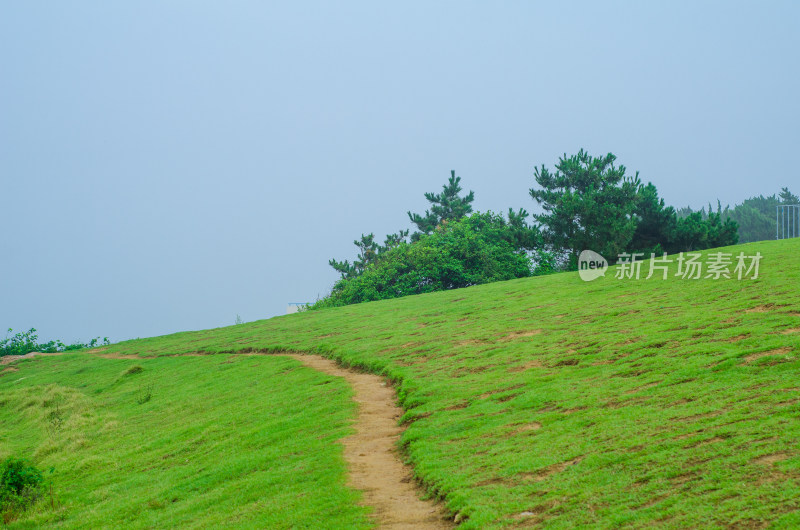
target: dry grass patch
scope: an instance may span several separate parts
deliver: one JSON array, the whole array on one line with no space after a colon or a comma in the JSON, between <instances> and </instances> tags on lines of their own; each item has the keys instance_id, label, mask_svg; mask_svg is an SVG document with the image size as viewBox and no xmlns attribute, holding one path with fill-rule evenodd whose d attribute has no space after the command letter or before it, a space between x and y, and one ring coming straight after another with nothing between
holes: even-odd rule
<instances>
[{"instance_id":1,"label":"dry grass patch","mask_svg":"<svg viewBox=\"0 0 800 530\"><path fill-rule=\"evenodd\" d=\"M525 363L521 365L511 366L513 367L508 368L508 372L514 373L523 372L533 368L544 368L545 366L541 361L537 360L533 360Z\"/></svg>"},{"instance_id":2,"label":"dry grass patch","mask_svg":"<svg viewBox=\"0 0 800 530\"><path fill-rule=\"evenodd\" d=\"M538 422L531 422L531 423L520 425L518 426L509 433L511 435L515 435L524 433L529 432L537 431L542 428L542 424Z\"/></svg>"},{"instance_id":3,"label":"dry grass patch","mask_svg":"<svg viewBox=\"0 0 800 530\"><path fill-rule=\"evenodd\" d=\"M777 356L786 355L792 351L792 347L785 347L766 351L753 353L745 356L744 357L745 364L749 364L755 361L765 357Z\"/></svg>"},{"instance_id":4,"label":"dry grass patch","mask_svg":"<svg viewBox=\"0 0 800 530\"><path fill-rule=\"evenodd\" d=\"M685 449L691 449L721 442L727 439L721 436L714 436L714 437L698 441L688 445L683 448Z\"/></svg>"},{"instance_id":5,"label":"dry grass patch","mask_svg":"<svg viewBox=\"0 0 800 530\"><path fill-rule=\"evenodd\" d=\"M534 336L538 335L542 333L542 329L533 329L529 330L525 330L512 332L508 334L502 336L499 340L501 342L506 342L516 340L522 338Z\"/></svg>"},{"instance_id":6,"label":"dry grass patch","mask_svg":"<svg viewBox=\"0 0 800 530\"><path fill-rule=\"evenodd\" d=\"M725 342L731 343L735 343L743 340L749 337L749 334L742 334L726 339Z\"/></svg>"},{"instance_id":7,"label":"dry grass patch","mask_svg":"<svg viewBox=\"0 0 800 530\"><path fill-rule=\"evenodd\" d=\"M527 385L523 383L504 388L491 390L492 391L485 392L477 396L477 399L482 399L480 400L486 399L496 394L519 389Z\"/></svg>"},{"instance_id":8,"label":"dry grass patch","mask_svg":"<svg viewBox=\"0 0 800 530\"><path fill-rule=\"evenodd\" d=\"M761 456L751 461L756 464L765 465L771 465L788 459L791 455L787 452L779 452Z\"/></svg>"},{"instance_id":9,"label":"dry grass patch","mask_svg":"<svg viewBox=\"0 0 800 530\"><path fill-rule=\"evenodd\" d=\"M772 308L775 307L775 304L764 304L766 305L761 305L750 308L745 310L745 313L763 313L768 311Z\"/></svg>"},{"instance_id":10,"label":"dry grass patch","mask_svg":"<svg viewBox=\"0 0 800 530\"><path fill-rule=\"evenodd\" d=\"M568 468L579 463L583 460L583 456L580 456L564 462L556 463L534 472L526 473L521 474L523 480L528 481L541 482L558 473L562 472Z\"/></svg>"},{"instance_id":11,"label":"dry grass patch","mask_svg":"<svg viewBox=\"0 0 800 530\"><path fill-rule=\"evenodd\" d=\"M578 359L566 359L559 361L554 364L555 367L568 366L574 366L579 364L579 363Z\"/></svg>"}]
</instances>

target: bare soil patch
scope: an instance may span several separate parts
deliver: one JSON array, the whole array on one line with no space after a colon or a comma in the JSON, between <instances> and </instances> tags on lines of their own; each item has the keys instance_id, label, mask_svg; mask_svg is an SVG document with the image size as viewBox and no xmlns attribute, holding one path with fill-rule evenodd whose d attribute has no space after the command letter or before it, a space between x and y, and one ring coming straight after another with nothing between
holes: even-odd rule
<instances>
[{"instance_id":1,"label":"bare soil patch","mask_svg":"<svg viewBox=\"0 0 800 530\"><path fill-rule=\"evenodd\" d=\"M731 343L739 342L740 341L748 338L750 336L747 334L742 334L726 339L726 342Z\"/></svg>"},{"instance_id":2,"label":"bare soil patch","mask_svg":"<svg viewBox=\"0 0 800 530\"><path fill-rule=\"evenodd\" d=\"M538 431L542 428L542 424L536 421L529 423L516 426L508 435L517 435L522 434L528 432Z\"/></svg>"},{"instance_id":3,"label":"bare soil patch","mask_svg":"<svg viewBox=\"0 0 800 530\"><path fill-rule=\"evenodd\" d=\"M495 389L483 393L477 396L477 399L486 399L496 394L504 392L516 390L522 388L526 386L526 384L522 383L503 388Z\"/></svg>"},{"instance_id":4,"label":"bare soil patch","mask_svg":"<svg viewBox=\"0 0 800 530\"><path fill-rule=\"evenodd\" d=\"M555 464L549 466L535 472L523 474L523 479L527 481L535 481L537 482L542 481L555 474L564 471L565 469L582 461L583 457L581 456L568 461Z\"/></svg>"},{"instance_id":5,"label":"bare soil patch","mask_svg":"<svg viewBox=\"0 0 800 530\"><path fill-rule=\"evenodd\" d=\"M763 313L768 311L774 307L775 307L775 304L768 304L764 305L761 305L750 308L745 310L745 313Z\"/></svg>"},{"instance_id":6,"label":"bare soil patch","mask_svg":"<svg viewBox=\"0 0 800 530\"><path fill-rule=\"evenodd\" d=\"M525 330L513 332L505 335L499 338L499 342L504 342L511 341L522 338L534 336L538 335L542 333L542 329L532 329L530 330Z\"/></svg>"},{"instance_id":7,"label":"bare soil patch","mask_svg":"<svg viewBox=\"0 0 800 530\"><path fill-rule=\"evenodd\" d=\"M9 373L18 371L18 368L14 366L7 366L1 370L0 371L0 375L2 375L6 373Z\"/></svg>"},{"instance_id":8,"label":"bare soil patch","mask_svg":"<svg viewBox=\"0 0 800 530\"><path fill-rule=\"evenodd\" d=\"M561 360L555 363L554 365L555 367L568 366L574 366L579 364L579 363L578 359L567 359Z\"/></svg>"},{"instance_id":9,"label":"bare soil patch","mask_svg":"<svg viewBox=\"0 0 800 530\"><path fill-rule=\"evenodd\" d=\"M485 339L466 339L457 342L457 346L463 346L480 345L491 344L491 342Z\"/></svg>"},{"instance_id":10,"label":"bare soil patch","mask_svg":"<svg viewBox=\"0 0 800 530\"><path fill-rule=\"evenodd\" d=\"M769 465L786 460L790 457L790 454L786 452L779 452L773 454L765 455L757 458L753 460L754 463L764 465Z\"/></svg>"},{"instance_id":11,"label":"bare soil patch","mask_svg":"<svg viewBox=\"0 0 800 530\"><path fill-rule=\"evenodd\" d=\"M748 364L765 357L774 356L784 355L789 353L793 348L787 347L782 348L760 352L749 354L744 357L745 364Z\"/></svg>"},{"instance_id":12,"label":"bare soil patch","mask_svg":"<svg viewBox=\"0 0 800 530\"><path fill-rule=\"evenodd\" d=\"M7 365L19 360L27 359L32 358L36 356L47 356L58 355L61 353L49 353L31 352L24 355L9 355L0 357L0 365Z\"/></svg>"},{"instance_id":13,"label":"bare soil patch","mask_svg":"<svg viewBox=\"0 0 800 530\"><path fill-rule=\"evenodd\" d=\"M513 366L508 368L508 372L514 373L521 372L534 368L544 368L544 364L538 360L532 360L520 365Z\"/></svg>"},{"instance_id":14,"label":"bare soil patch","mask_svg":"<svg viewBox=\"0 0 800 530\"><path fill-rule=\"evenodd\" d=\"M710 438L698 441L684 447L684 449L691 449L708 445L720 442L725 440L726 438L719 436L715 436Z\"/></svg>"}]
</instances>

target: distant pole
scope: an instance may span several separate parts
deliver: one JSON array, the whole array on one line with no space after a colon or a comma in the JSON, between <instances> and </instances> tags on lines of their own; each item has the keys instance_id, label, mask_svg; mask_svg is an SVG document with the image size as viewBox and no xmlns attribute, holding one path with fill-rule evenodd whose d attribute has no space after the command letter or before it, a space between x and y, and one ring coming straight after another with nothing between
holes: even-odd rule
<instances>
[{"instance_id":1,"label":"distant pole","mask_svg":"<svg viewBox=\"0 0 800 530\"><path fill-rule=\"evenodd\" d=\"M776 205L776 239L800 238L800 205Z\"/></svg>"}]
</instances>

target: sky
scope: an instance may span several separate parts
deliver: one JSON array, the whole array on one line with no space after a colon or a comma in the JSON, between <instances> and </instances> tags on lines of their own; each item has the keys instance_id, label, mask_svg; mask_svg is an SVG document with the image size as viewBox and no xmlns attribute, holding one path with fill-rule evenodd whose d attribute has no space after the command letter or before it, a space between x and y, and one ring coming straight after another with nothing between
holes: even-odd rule
<instances>
[{"instance_id":1,"label":"sky","mask_svg":"<svg viewBox=\"0 0 800 530\"><path fill-rule=\"evenodd\" d=\"M40 339L72 341L107 335L112 341L230 325L284 314L288 302L309 302L327 294L338 276L326 262L355 256L353 240L373 231L378 238L410 226L406 211L425 211L424 191L439 191L453 169L475 196L475 210L506 211L509 207L536 210L527 190L534 186L533 169L583 148L598 156L612 151L629 172L655 184L669 205L700 207L710 202L736 203L750 196L800 188L795 156L800 138L800 2L265 2L259 1L51 2L33 1L0 3L0 329L38 329Z\"/></svg>"}]
</instances>

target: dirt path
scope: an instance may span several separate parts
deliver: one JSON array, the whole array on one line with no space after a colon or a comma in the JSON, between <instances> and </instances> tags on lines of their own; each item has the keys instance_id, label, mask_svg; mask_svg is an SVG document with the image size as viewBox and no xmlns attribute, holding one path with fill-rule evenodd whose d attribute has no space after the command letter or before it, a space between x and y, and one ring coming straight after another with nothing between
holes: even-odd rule
<instances>
[{"instance_id":1,"label":"dirt path","mask_svg":"<svg viewBox=\"0 0 800 530\"><path fill-rule=\"evenodd\" d=\"M9 355L0 357L0 366L10 364L18 360L26 359L31 358L37 356L45 356L60 355L65 352L51 353L30 352L30 353L23 355Z\"/></svg>"},{"instance_id":2,"label":"dirt path","mask_svg":"<svg viewBox=\"0 0 800 530\"><path fill-rule=\"evenodd\" d=\"M395 446L403 429L397 423L403 412L396 404L395 391L381 377L342 368L333 361L316 355L294 354L284 354L298 360L310 368L343 378L353 387L359 410L355 426L356 432L342 440L344 447L344 455L349 467L349 485L364 492L363 503L374 508L374 516L380 528L446 529L454 527L442 506L431 501L420 500L420 494L409 468L404 466Z\"/></svg>"},{"instance_id":3,"label":"dirt path","mask_svg":"<svg viewBox=\"0 0 800 530\"><path fill-rule=\"evenodd\" d=\"M354 425L356 432L340 441L344 447L344 457L348 464L349 485L363 492L363 504L374 508L373 516L379 527L389 529L446 529L453 528L452 520L441 504L419 499L422 492L415 482L410 468L404 465L396 448L402 429L398 424L403 409L396 405L396 396L392 387L380 376L341 368L333 361L317 355L288 353L282 354L248 353L242 355L282 355L296 359L308 367L335 376L344 378L352 387L355 393L354 399L359 405L358 415ZM15 361L41 355L60 355L34 352L23 356L8 356L0 358L0 364L7 365ZM136 356L119 356L100 354L104 357L139 358ZM102 350L93 350L87 353L99 354Z\"/></svg>"}]
</instances>

